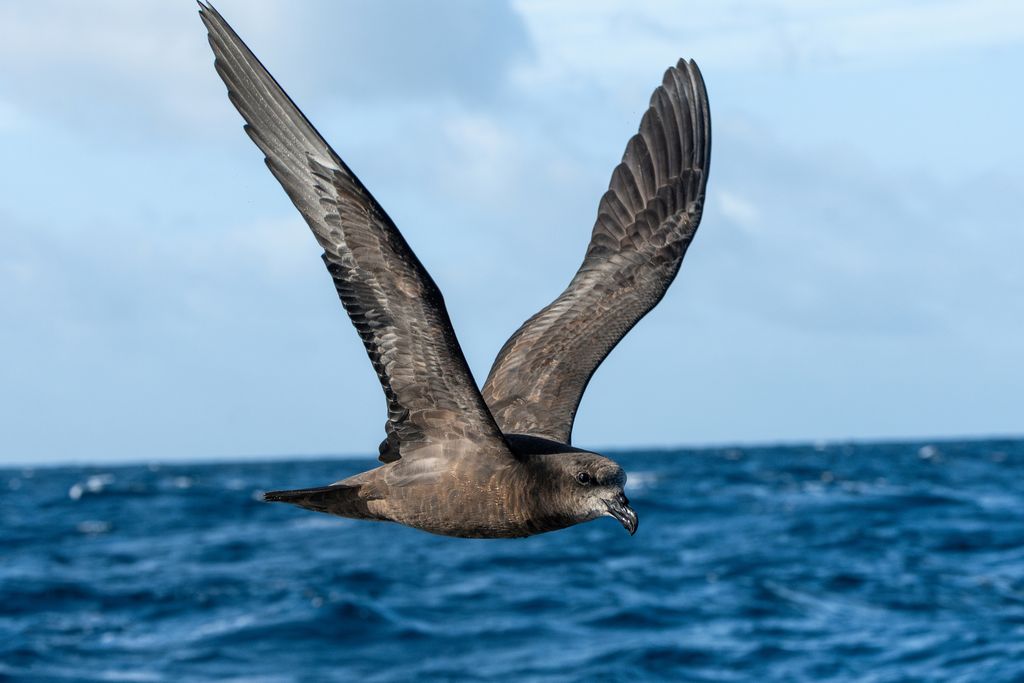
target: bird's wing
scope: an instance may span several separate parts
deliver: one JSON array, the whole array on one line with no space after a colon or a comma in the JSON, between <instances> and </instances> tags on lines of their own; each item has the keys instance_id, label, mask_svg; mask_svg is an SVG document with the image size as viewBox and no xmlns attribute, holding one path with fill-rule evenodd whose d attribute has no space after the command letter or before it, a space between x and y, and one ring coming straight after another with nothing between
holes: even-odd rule
<instances>
[{"instance_id":1,"label":"bird's wing","mask_svg":"<svg viewBox=\"0 0 1024 683\"><path fill-rule=\"evenodd\" d=\"M565 291L552 303L524 323L499 352L483 388L483 395L503 432L533 434L569 443L577 406L592 375L610 351L640 319L660 301L675 276L700 221L709 166L711 139L709 108L703 79L695 63L682 61L667 71L640 123L639 133L629 140L621 163L613 171L609 188L600 201L597 218L583 263Z\"/></svg>"},{"instance_id":2,"label":"bird's wing","mask_svg":"<svg viewBox=\"0 0 1024 683\"><path fill-rule=\"evenodd\" d=\"M321 136L232 29L212 6L199 4L215 57L215 68L227 86L230 100L246 120L245 130L266 156L266 163L306 221L324 251L323 257L343 304L363 341L387 398L388 460L411 455L424 446L469 439L503 447L487 451L507 453L503 438L479 392L457 340L439 290L384 210Z\"/></svg>"}]
</instances>

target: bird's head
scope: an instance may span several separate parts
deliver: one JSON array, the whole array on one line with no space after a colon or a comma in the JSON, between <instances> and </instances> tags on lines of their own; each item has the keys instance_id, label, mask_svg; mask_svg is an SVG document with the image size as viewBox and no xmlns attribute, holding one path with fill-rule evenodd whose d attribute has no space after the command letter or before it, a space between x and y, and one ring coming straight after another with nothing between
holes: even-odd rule
<instances>
[{"instance_id":1,"label":"bird's head","mask_svg":"<svg viewBox=\"0 0 1024 683\"><path fill-rule=\"evenodd\" d=\"M588 521L603 516L609 516L617 519L631 535L637 531L638 518L624 493L626 474L616 462L597 454L585 452L563 453L549 459L554 466L558 487L563 493L562 498L570 507L569 514L577 518L579 522Z\"/></svg>"}]
</instances>

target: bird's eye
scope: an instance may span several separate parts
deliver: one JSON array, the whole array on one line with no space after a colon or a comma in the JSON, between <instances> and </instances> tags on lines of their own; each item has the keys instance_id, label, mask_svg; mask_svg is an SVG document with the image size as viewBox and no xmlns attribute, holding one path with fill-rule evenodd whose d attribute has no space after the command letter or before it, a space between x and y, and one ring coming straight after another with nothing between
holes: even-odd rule
<instances>
[{"instance_id":1,"label":"bird's eye","mask_svg":"<svg viewBox=\"0 0 1024 683\"><path fill-rule=\"evenodd\" d=\"M588 485L592 482L592 478L590 474L586 472L579 472L576 476L576 480L583 485Z\"/></svg>"}]
</instances>

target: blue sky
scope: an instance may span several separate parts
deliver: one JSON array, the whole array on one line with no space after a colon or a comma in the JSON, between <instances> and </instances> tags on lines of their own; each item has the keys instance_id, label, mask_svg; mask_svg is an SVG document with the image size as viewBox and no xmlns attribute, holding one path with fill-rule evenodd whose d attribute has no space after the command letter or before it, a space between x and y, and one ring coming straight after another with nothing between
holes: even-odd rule
<instances>
[{"instance_id":1,"label":"blue sky","mask_svg":"<svg viewBox=\"0 0 1024 683\"><path fill-rule=\"evenodd\" d=\"M698 60L708 85L715 127L712 169L704 221L673 289L600 368L580 408L574 442L589 447L1019 434L1024 432L1024 268L1021 68L1024 64L1024 5L1006 2L606 2L247 2L223 0L218 7L391 214L440 286L478 381L508 334L563 289L582 257L600 195L662 72L680 56ZM384 401L365 354L338 302L311 235L262 163L226 98L192 2L4 3L0 12L0 331L0 462L115 461L370 453L382 436Z\"/></svg>"}]
</instances>

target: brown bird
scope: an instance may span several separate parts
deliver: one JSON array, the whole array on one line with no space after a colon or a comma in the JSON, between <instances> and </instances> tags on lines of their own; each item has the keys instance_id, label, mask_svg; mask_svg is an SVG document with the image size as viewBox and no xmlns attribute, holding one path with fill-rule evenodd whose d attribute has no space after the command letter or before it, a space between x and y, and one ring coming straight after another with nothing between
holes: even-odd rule
<instances>
[{"instance_id":1,"label":"brown bird","mask_svg":"<svg viewBox=\"0 0 1024 683\"><path fill-rule=\"evenodd\" d=\"M609 458L570 446L573 421L584 390L597 367L620 340L660 300L675 277L700 221L709 167L711 133L707 95L697 64L681 60L665 73L603 196L584 261L564 293L521 326L501 349L481 392L472 378L438 288L382 207L326 142L217 11L200 2L200 15L208 30L217 72L227 86L230 100L246 121L245 129L324 250L323 258L342 302L364 344L386 396L388 415L379 454L383 465L328 486L266 493L266 499L350 518L391 521L442 535L479 538L524 537L611 515L633 535L639 522L623 491L627 475Z\"/></svg>"}]
</instances>

